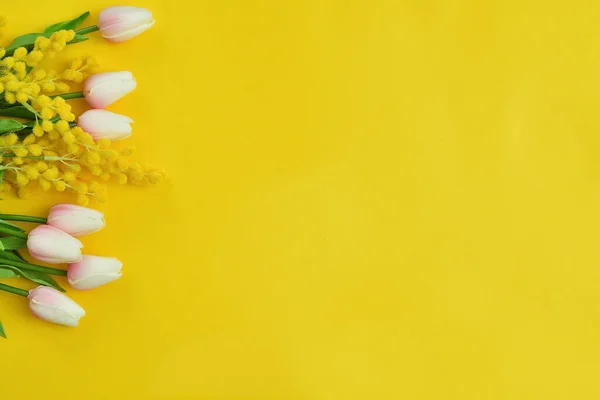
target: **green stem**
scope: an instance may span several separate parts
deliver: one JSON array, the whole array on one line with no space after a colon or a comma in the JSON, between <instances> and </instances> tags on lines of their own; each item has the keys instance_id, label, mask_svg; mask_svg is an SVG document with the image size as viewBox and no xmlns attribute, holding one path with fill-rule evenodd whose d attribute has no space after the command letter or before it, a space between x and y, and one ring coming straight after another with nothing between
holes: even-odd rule
<instances>
[{"instance_id":1,"label":"green stem","mask_svg":"<svg viewBox=\"0 0 600 400\"><path fill-rule=\"evenodd\" d=\"M28 235L25 233L9 226L0 225L0 233L4 233L13 236L24 239L28 239Z\"/></svg>"},{"instance_id":2,"label":"green stem","mask_svg":"<svg viewBox=\"0 0 600 400\"><path fill-rule=\"evenodd\" d=\"M58 95L50 96L52 98L58 97L62 97L65 100L80 98L84 98L83 91L78 91L80 92L75 92L62 94Z\"/></svg>"},{"instance_id":3,"label":"green stem","mask_svg":"<svg viewBox=\"0 0 600 400\"><path fill-rule=\"evenodd\" d=\"M1 290L18 295L25 297L28 297L29 293L28 291L18 288L0 283L0 290Z\"/></svg>"},{"instance_id":4,"label":"green stem","mask_svg":"<svg viewBox=\"0 0 600 400\"><path fill-rule=\"evenodd\" d=\"M42 217L28 216L24 215L2 214L0 214L0 219L10 221L15 221L30 222L34 223L45 224L47 223L47 219Z\"/></svg>"},{"instance_id":5,"label":"green stem","mask_svg":"<svg viewBox=\"0 0 600 400\"><path fill-rule=\"evenodd\" d=\"M76 34L84 35L90 33L97 31L100 28L96 25L92 25L94 26L85 27L75 31Z\"/></svg>"},{"instance_id":6,"label":"green stem","mask_svg":"<svg viewBox=\"0 0 600 400\"><path fill-rule=\"evenodd\" d=\"M52 275L67 276L67 271L48 267L41 266L19 261L5 259L0 257L0 264L5 264L32 271L40 272L50 274Z\"/></svg>"}]
</instances>

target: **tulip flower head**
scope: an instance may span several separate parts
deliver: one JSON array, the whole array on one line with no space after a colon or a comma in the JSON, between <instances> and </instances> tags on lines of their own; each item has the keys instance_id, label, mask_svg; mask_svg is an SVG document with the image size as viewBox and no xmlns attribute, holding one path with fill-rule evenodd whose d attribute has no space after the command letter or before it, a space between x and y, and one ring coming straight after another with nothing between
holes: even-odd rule
<instances>
[{"instance_id":1,"label":"tulip flower head","mask_svg":"<svg viewBox=\"0 0 600 400\"><path fill-rule=\"evenodd\" d=\"M78 126L91 135L96 140L104 138L110 139L112 141L123 139L132 135L132 129L130 125L133 121L132 119L126 116L111 112L106 110L96 109L85 111L78 119Z\"/></svg>"},{"instance_id":2,"label":"tulip flower head","mask_svg":"<svg viewBox=\"0 0 600 400\"><path fill-rule=\"evenodd\" d=\"M27 247L31 255L35 258L41 261L53 264L66 263L71 263L80 261L82 257L81 250L83 246L81 242L68 234L50 225L39 225L28 234Z\"/></svg>"},{"instance_id":3,"label":"tulip flower head","mask_svg":"<svg viewBox=\"0 0 600 400\"><path fill-rule=\"evenodd\" d=\"M86 100L91 107L97 109L107 107L134 90L138 84L130 71L122 71L120 72L111 72L95 74L85 81L83 94Z\"/></svg>"},{"instance_id":4,"label":"tulip flower head","mask_svg":"<svg viewBox=\"0 0 600 400\"><path fill-rule=\"evenodd\" d=\"M52 226L74 237L82 236L96 232L102 229L105 225L104 216L102 212L95 210L71 204L58 204L51 208L47 221L47 224Z\"/></svg>"},{"instance_id":5,"label":"tulip flower head","mask_svg":"<svg viewBox=\"0 0 600 400\"><path fill-rule=\"evenodd\" d=\"M121 270L123 265L118 259L111 257L104 257L87 255L83 255L82 260L76 263L70 264L68 268L68 281L71 286L76 289L83 290L93 289L118 279L122 276Z\"/></svg>"},{"instance_id":6,"label":"tulip flower head","mask_svg":"<svg viewBox=\"0 0 600 400\"><path fill-rule=\"evenodd\" d=\"M29 292L29 307L32 313L39 318L54 323L72 327L76 327L82 317L86 314L84 309L71 299L57 290L53 288L45 286L39 286Z\"/></svg>"},{"instance_id":7,"label":"tulip flower head","mask_svg":"<svg viewBox=\"0 0 600 400\"><path fill-rule=\"evenodd\" d=\"M155 22L150 11L146 9L129 6L115 6L104 9L99 15L98 26L103 37L112 42L122 42L139 35L150 28Z\"/></svg>"}]
</instances>

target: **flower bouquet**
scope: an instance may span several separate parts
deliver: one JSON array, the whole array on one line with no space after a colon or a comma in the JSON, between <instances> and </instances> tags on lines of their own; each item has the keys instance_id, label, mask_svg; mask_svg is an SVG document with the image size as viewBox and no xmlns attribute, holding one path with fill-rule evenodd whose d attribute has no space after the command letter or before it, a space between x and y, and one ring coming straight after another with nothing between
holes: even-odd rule
<instances>
[{"instance_id":1,"label":"flower bouquet","mask_svg":"<svg viewBox=\"0 0 600 400\"><path fill-rule=\"evenodd\" d=\"M49 25L42 32L20 35L0 51L0 192L25 197L34 190L70 192L78 205L62 204L52 208L47 218L0 213L0 279L20 277L42 285L30 291L0 283L0 290L29 298L31 312L42 319L69 326L76 326L86 311L63 294L64 290L51 276L66 276L71 287L78 289L91 289L119 278L122 264L115 258L81 255L82 242L75 238L97 231L105 225L102 213L86 207L91 201L104 202L107 195L106 184L112 181L122 184L144 185L157 183L164 178L164 171L131 159L132 147L114 146L112 142L130 137L132 118L103 109L135 90L137 83L129 71L101 72L94 57L73 58L56 70L52 64L54 57L69 45L86 41L93 32L99 31L102 37L112 42L129 40L150 28L154 22L150 11L135 7L110 7L99 13L97 25L80 27L90 15L86 12L74 19ZM68 263L67 271L26 262L19 251L26 248L35 259L52 264ZM90 109L77 117L68 100L84 97ZM41 224L28 233L9 220ZM4 19L0 17L0 30L5 24ZM1 323L0 335L6 336Z\"/></svg>"}]
</instances>

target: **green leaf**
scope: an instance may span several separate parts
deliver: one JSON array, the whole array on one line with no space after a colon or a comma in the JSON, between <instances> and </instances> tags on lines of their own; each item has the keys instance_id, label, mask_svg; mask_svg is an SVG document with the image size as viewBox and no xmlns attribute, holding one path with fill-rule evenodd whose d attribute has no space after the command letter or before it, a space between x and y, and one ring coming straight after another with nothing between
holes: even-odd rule
<instances>
[{"instance_id":1,"label":"green leaf","mask_svg":"<svg viewBox=\"0 0 600 400\"><path fill-rule=\"evenodd\" d=\"M0 122L0 134L10 132L14 132L19 131L25 128L26 126L15 120L5 119L1 119Z\"/></svg>"},{"instance_id":2,"label":"green leaf","mask_svg":"<svg viewBox=\"0 0 600 400\"><path fill-rule=\"evenodd\" d=\"M67 21L60 22L49 26L44 30L44 33L51 33L56 32L62 30L73 30L82 24L85 19L90 15L89 11L86 12L74 19Z\"/></svg>"},{"instance_id":3,"label":"green leaf","mask_svg":"<svg viewBox=\"0 0 600 400\"><path fill-rule=\"evenodd\" d=\"M2 338L7 338L7 336L5 332L4 328L1 321L0 322L0 336L4 337Z\"/></svg>"},{"instance_id":4,"label":"green leaf","mask_svg":"<svg viewBox=\"0 0 600 400\"><path fill-rule=\"evenodd\" d=\"M0 279L7 279L11 278L20 277L17 273L13 271L8 269L0 268Z\"/></svg>"},{"instance_id":5,"label":"green leaf","mask_svg":"<svg viewBox=\"0 0 600 400\"><path fill-rule=\"evenodd\" d=\"M15 106L7 108L4 109L0 109L0 114L1 116L17 118L24 118L31 119L35 118L35 114L30 111L26 108L22 106Z\"/></svg>"},{"instance_id":6,"label":"green leaf","mask_svg":"<svg viewBox=\"0 0 600 400\"><path fill-rule=\"evenodd\" d=\"M4 180L4 175L5 171L4 169L0 169L0 186L1 186Z\"/></svg>"},{"instance_id":7,"label":"green leaf","mask_svg":"<svg viewBox=\"0 0 600 400\"><path fill-rule=\"evenodd\" d=\"M10 260L15 261L22 261L24 260L20 257L14 254L14 252L10 251L0 251L0 256L1 258Z\"/></svg>"},{"instance_id":8,"label":"green leaf","mask_svg":"<svg viewBox=\"0 0 600 400\"><path fill-rule=\"evenodd\" d=\"M26 239L9 236L10 237L6 237L0 238L0 244L1 250L12 250L26 248L27 246L27 241Z\"/></svg>"},{"instance_id":9,"label":"green leaf","mask_svg":"<svg viewBox=\"0 0 600 400\"><path fill-rule=\"evenodd\" d=\"M18 250L12 250L10 253L17 257L14 260L14 261L18 261L19 260L27 262L24 257L20 254Z\"/></svg>"},{"instance_id":10,"label":"green leaf","mask_svg":"<svg viewBox=\"0 0 600 400\"><path fill-rule=\"evenodd\" d=\"M62 292L66 292L52 277L47 274L39 272L23 269L13 266L8 265L0 264L0 268L4 268L9 269L19 274L23 277L33 282L46 286L52 287Z\"/></svg>"},{"instance_id":11,"label":"green leaf","mask_svg":"<svg viewBox=\"0 0 600 400\"><path fill-rule=\"evenodd\" d=\"M20 232L25 232L25 230L18 226L11 223L7 221L3 220L0 219L0 225L4 226L9 227Z\"/></svg>"},{"instance_id":12,"label":"green leaf","mask_svg":"<svg viewBox=\"0 0 600 400\"><path fill-rule=\"evenodd\" d=\"M49 32L45 33L31 33L19 36L6 48L6 56L12 56L15 50L20 47L24 47L28 50L33 49L36 39L41 36L48 38L52 36L53 32ZM84 35L76 34L75 38L67 44L73 44L84 41L90 39Z\"/></svg>"}]
</instances>

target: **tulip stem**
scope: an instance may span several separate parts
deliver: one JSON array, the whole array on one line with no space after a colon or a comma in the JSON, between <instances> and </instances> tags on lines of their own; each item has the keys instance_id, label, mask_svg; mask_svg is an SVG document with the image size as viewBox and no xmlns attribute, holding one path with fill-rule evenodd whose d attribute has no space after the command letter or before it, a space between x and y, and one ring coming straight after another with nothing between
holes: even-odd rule
<instances>
[{"instance_id":1,"label":"tulip stem","mask_svg":"<svg viewBox=\"0 0 600 400\"><path fill-rule=\"evenodd\" d=\"M84 96L82 91L77 91L79 92L74 92L51 96L51 98L57 97L61 97L65 100L80 98L83 98Z\"/></svg>"},{"instance_id":2,"label":"tulip stem","mask_svg":"<svg viewBox=\"0 0 600 400\"><path fill-rule=\"evenodd\" d=\"M97 31L100 28L96 25L92 25L94 26L85 27L75 31L76 34L83 35Z\"/></svg>"},{"instance_id":3,"label":"tulip stem","mask_svg":"<svg viewBox=\"0 0 600 400\"><path fill-rule=\"evenodd\" d=\"M0 290L1 290L18 295L25 297L28 297L29 293L28 291L18 288L0 283Z\"/></svg>"},{"instance_id":4,"label":"tulip stem","mask_svg":"<svg viewBox=\"0 0 600 400\"><path fill-rule=\"evenodd\" d=\"M11 221L15 221L30 222L34 223L45 224L47 223L47 219L42 217L28 216L24 215L2 214L0 214L0 219L2 220Z\"/></svg>"},{"instance_id":5,"label":"tulip stem","mask_svg":"<svg viewBox=\"0 0 600 400\"><path fill-rule=\"evenodd\" d=\"M47 267L31 264L25 262L5 259L0 257L0 264L5 264L32 271L40 272L50 274L52 275L67 276L67 271L64 270Z\"/></svg>"},{"instance_id":6,"label":"tulip stem","mask_svg":"<svg viewBox=\"0 0 600 400\"><path fill-rule=\"evenodd\" d=\"M1 225L0 226L0 233L4 233L13 236L24 239L25 239L29 238L27 234L15 228L9 226Z\"/></svg>"}]
</instances>

